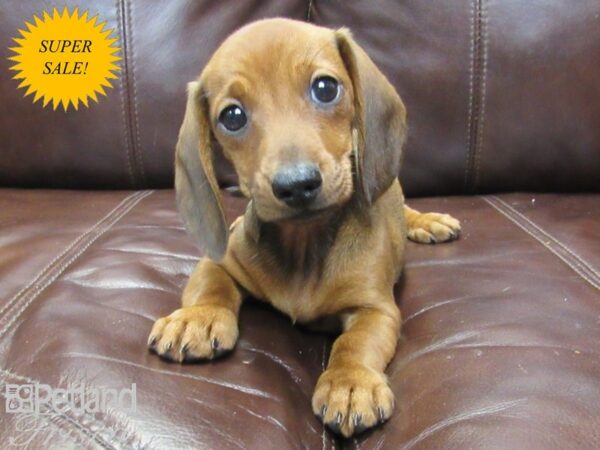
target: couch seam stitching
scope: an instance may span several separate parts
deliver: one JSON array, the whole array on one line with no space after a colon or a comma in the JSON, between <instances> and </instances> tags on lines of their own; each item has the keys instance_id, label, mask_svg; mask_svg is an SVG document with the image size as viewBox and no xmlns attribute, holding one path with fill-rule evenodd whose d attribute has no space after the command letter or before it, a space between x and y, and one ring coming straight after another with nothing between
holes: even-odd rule
<instances>
[{"instance_id":1,"label":"couch seam stitching","mask_svg":"<svg viewBox=\"0 0 600 450\"><path fill-rule=\"evenodd\" d=\"M536 231L520 221L518 217L507 208L503 209L502 205L506 204L496 197L500 205L494 204L490 199L486 199L487 202L493 206L510 220L543 245L560 259L579 275L583 279L588 282L597 289L600 289L600 283L591 278L596 278L585 273L589 268L585 266L579 269L572 261L569 261L568 256L574 257L569 252L569 250L565 248L566 255L562 254L559 250L552 248L548 243L552 241L552 237L540 229L541 233ZM547 235L549 242L545 242L544 239L543 233Z\"/></svg>"},{"instance_id":2,"label":"couch seam stitching","mask_svg":"<svg viewBox=\"0 0 600 450\"><path fill-rule=\"evenodd\" d=\"M479 138L481 111L482 75L482 2L485 0L472 0L471 5L470 44L469 87L467 127L467 147L464 180L464 186L466 191L473 191L476 189L474 171Z\"/></svg>"},{"instance_id":3,"label":"couch seam stitching","mask_svg":"<svg viewBox=\"0 0 600 450\"><path fill-rule=\"evenodd\" d=\"M127 114L128 105L127 86L128 75L127 50L126 33L123 14L122 3L123 0L116 0L117 17L118 29L120 33L122 52L121 76L119 78L120 84L121 106L121 110L123 118L123 133L125 145L126 161L129 174L130 182L131 187L136 188L136 177L134 172L132 163L133 153L131 145L131 138L129 130L129 118Z\"/></svg>"},{"instance_id":4,"label":"couch seam stitching","mask_svg":"<svg viewBox=\"0 0 600 450\"><path fill-rule=\"evenodd\" d=\"M306 20L307 22L311 22L312 20L311 16L312 14L313 4L313 0L309 0L308 3L306 15Z\"/></svg>"},{"instance_id":5,"label":"couch seam stitching","mask_svg":"<svg viewBox=\"0 0 600 450\"><path fill-rule=\"evenodd\" d=\"M47 288L70 266L96 241L109 230L123 217L137 205L142 200L155 191L144 191L134 200L130 201L128 205L120 212L112 217L111 221L105 225L105 228L98 230L98 234L80 248L77 253L68 260L59 266L56 273L52 274L49 279L44 281L44 285L37 287L30 298L22 304L20 308L16 310L14 315L5 325L0 331L0 339L2 339L8 330L17 320L22 314L39 296Z\"/></svg>"},{"instance_id":6,"label":"couch seam stitching","mask_svg":"<svg viewBox=\"0 0 600 450\"><path fill-rule=\"evenodd\" d=\"M93 432L83 424L61 412L60 411L56 417L74 426L78 432L93 440L104 449L109 449L116 450L116 447L105 440L105 439ZM31 384L39 384L39 381L32 378L14 373L8 369L4 368L0 368L0 370L5 376L15 378L21 381L25 381ZM0 392L0 395L6 398L5 394Z\"/></svg>"},{"instance_id":7,"label":"couch seam stitching","mask_svg":"<svg viewBox=\"0 0 600 450\"><path fill-rule=\"evenodd\" d=\"M321 361L321 365L322 373L325 369L325 358L326 346L326 342L323 343L323 348ZM321 439L322 437L322 450L325 450L326 446L326 435L325 424L323 424L322 434Z\"/></svg>"},{"instance_id":8,"label":"couch seam stitching","mask_svg":"<svg viewBox=\"0 0 600 450\"><path fill-rule=\"evenodd\" d=\"M528 234L540 243L561 260L583 279L589 283L593 287L600 290L600 282L595 280L570 261L569 261L568 256L574 256L569 250L565 248L567 255L563 254L558 250L549 245L542 237L524 223L519 220L518 216L511 215L510 210L505 210L503 207L503 202L497 197L479 197L495 209ZM492 199L496 199L501 204L496 204ZM552 240L551 236L544 232L548 237Z\"/></svg>"},{"instance_id":9,"label":"couch seam stitching","mask_svg":"<svg viewBox=\"0 0 600 450\"><path fill-rule=\"evenodd\" d=\"M514 208L509 204L507 202L496 196L490 196L511 211L517 216L532 226L540 235L549 239L564 250L564 251L572 256L580 265L594 277L600 278L600 273L595 270L589 263L574 250L570 248L557 239L526 216Z\"/></svg>"},{"instance_id":10,"label":"couch seam stitching","mask_svg":"<svg viewBox=\"0 0 600 450\"><path fill-rule=\"evenodd\" d=\"M464 177L464 184L466 188L468 184L470 167L469 162L471 158L471 144L472 128L473 124L472 121L474 105L473 103L474 91L473 89L474 85L474 69L475 65L474 61L475 47L474 39L475 31L475 27L474 23L475 19L475 4L477 0L472 0L470 3L470 16L469 49L469 85L468 100L467 123L467 132L466 141L467 147Z\"/></svg>"},{"instance_id":11,"label":"couch seam stitching","mask_svg":"<svg viewBox=\"0 0 600 450\"><path fill-rule=\"evenodd\" d=\"M86 236L91 233L99 226L110 217L130 199L140 193L135 193L126 197L122 200L112 209L86 231L78 236L78 237L67 245L62 252L61 252L40 271L22 288L0 308L0 316L8 309L12 306L13 303L27 291L33 287L33 285L41 280L46 276L46 272L50 270L53 265L61 258L63 257Z\"/></svg>"},{"instance_id":12,"label":"couch seam stitching","mask_svg":"<svg viewBox=\"0 0 600 450\"><path fill-rule=\"evenodd\" d=\"M104 218L95 225L91 231L99 234L86 243L79 249L78 253L71 257L66 263L63 260L59 265L52 268L58 270L58 272L50 272L40 279L42 286L39 284L29 295L34 297L26 300L24 305L21 305L17 312L0 331L0 339L10 326L22 313L33 300L44 290L70 265L95 241L107 231L134 206L142 199L148 195L147 192L139 192L131 195L122 201L120 205L107 214ZM16 309L18 302L13 305ZM35 285L32 285L29 289L33 289ZM103 230L102 231L102 227L107 227Z\"/></svg>"},{"instance_id":13,"label":"couch seam stitching","mask_svg":"<svg viewBox=\"0 0 600 450\"><path fill-rule=\"evenodd\" d=\"M130 108L133 108L132 133L133 146L136 157L137 166L140 172L140 176L142 184L145 184L145 173L141 148L141 137L139 129L139 119L137 103L137 89L135 73L135 54L133 24L132 1L125 0L128 16L128 20L126 21L128 28L129 42L131 69L129 72L131 80L133 100L130 104Z\"/></svg>"},{"instance_id":14,"label":"couch seam stitching","mask_svg":"<svg viewBox=\"0 0 600 450\"><path fill-rule=\"evenodd\" d=\"M474 191L478 191L480 178L480 168L481 154L483 151L483 138L485 122L485 112L487 96L487 75L488 53L489 44L488 37L488 21L489 17L487 7L487 0L480 0L480 12L481 16L480 23L481 45L481 62L480 91L479 96L480 100L479 113L480 117L478 123L477 137L474 158L475 170L473 184Z\"/></svg>"}]
</instances>

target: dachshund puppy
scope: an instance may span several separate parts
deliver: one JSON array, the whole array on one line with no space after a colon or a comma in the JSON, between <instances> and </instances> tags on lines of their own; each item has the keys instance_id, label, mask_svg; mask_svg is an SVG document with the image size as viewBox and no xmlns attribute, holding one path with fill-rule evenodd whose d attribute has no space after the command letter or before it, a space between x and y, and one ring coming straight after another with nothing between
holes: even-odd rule
<instances>
[{"instance_id":1,"label":"dachshund puppy","mask_svg":"<svg viewBox=\"0 0 600 450\"><path fill-rule=\"evenodd\" d=\"M398 176L406 127L406 110L396 91L346 29L333 30L287 19L270 19L247 25L230 36L213 55L197 81L189 83L186 111L176 150L176 187L178 204L188 229L209 256L199 261L182 294L182 307L155 322L149 337L149 348L166 359L183 362L214 358L234 348L238 335L237 317L243 299L248 296L268 302L301 324L337 317L342 332L333 345L327 368L319 378L312 398L312 409L330 429L349 437L390 418L395 402L384 371L395 352L402 318L393 296L393 287L401 272L406 238L425 243L443 242L458 237L460 222L446 214L423 214L405 206ZM241 192L250 200L244 215L230 228L226 226L212 160L216 150L222 151L237 172Z\"/></svg>"}]
</instances>

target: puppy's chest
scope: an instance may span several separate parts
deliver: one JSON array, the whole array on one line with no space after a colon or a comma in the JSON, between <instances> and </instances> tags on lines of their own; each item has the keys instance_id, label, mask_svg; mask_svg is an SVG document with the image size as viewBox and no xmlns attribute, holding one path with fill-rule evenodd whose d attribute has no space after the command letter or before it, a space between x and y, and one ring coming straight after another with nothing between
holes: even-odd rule
<instances>
[{"instance_id":1,"label":"puppy's chest","mask_svg":"<svg viewBox=\"0 0 600 450\"><path fill-rule=\"evenodd\" d=\"M309 322L314 320L319 317L319 312L322 300L322 295L323 287L316 276L304 276L295 274L271 287L266 293L268 301L276 308L289 316L295 322Z\"/></svg>"}]
</instances>

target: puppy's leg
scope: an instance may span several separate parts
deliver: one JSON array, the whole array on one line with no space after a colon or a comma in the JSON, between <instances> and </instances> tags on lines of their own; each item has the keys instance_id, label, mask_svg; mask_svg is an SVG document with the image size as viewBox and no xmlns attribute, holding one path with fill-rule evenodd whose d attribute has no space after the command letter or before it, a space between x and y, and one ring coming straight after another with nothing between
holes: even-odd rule
<instances>
[{"instance_id":1,"label":"puppy's leg","mask_svg":"<svg viewBox=\"0 0 600 450\"><path fill-rule=\"evenodd\" d=\"M400 327L400 312L394 304L386 311L370 308L357 309L344 317L344 331L335 342L332 349L327 370L320 376L313 395L312 406L314 413L319 416L329 428L347 437L361 432L389 418L394 406L394 398L384 373L385 368L393 356L396 348Z\"/></svg>"},{"instance_id":2,"label":"puppy's leg","mask_svg":"<svg viewBox=\"0 0 600 450\"><path fill-rule=\"evenodd\" d=\"M447 214L433 213L422 213L405 205L404 209L407 226L407 235L409 239L415 242L428 244L444 242L456 239L459 235L461 230L461 226L459 221L453 217Z\"/></svg>"},{"instance_id":3,"label":"puppy's leg","mask_svg":"<svg viewBox=\"0 0 600 450\"><path fill-rule=\"evenodd\" d=\"M184 290L182 298L182 308L178 309L168 316L158 319L153 326L148 342L149 349L166 359L181 362L191 362L203 359L213 359L234 348L238 335L237 315L243 298L235 282L222 267L211 260L203 258L193 272Z\"/></svg>"}]
</instances>

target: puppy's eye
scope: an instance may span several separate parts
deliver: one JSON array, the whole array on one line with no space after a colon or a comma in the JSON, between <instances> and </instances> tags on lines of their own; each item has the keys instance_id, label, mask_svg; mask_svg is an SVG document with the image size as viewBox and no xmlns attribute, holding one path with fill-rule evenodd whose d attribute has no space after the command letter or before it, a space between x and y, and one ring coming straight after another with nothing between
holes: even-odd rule
<instances>
[{"instance_id":1,"label":"puppy's eye","mask_svg":"<svg viewBox=\"0 0 600 450\"><path fill-rule=\"evenodd\" d=\"M340 92L340 86L337 80L329 76L322 76L313 80L311 87L311 96L314 101L319 104L331 104L339 98Z\"/></svg>"},{"instance_id":2,"label":"puppy's eye","mask_svg":"<svg viewBox=\"0 0 600 450\"><path fill-rule=\"evenodd\" d=\"M246 125L247 121L247 117L244 111L241 106L237 105L230 105L221 111L219 118L219 122L226 130L231 132L235 132L241 129Z\"/></svg>"}]
</instances>

